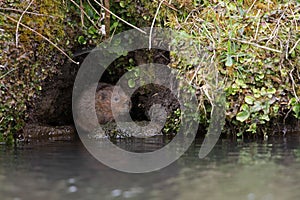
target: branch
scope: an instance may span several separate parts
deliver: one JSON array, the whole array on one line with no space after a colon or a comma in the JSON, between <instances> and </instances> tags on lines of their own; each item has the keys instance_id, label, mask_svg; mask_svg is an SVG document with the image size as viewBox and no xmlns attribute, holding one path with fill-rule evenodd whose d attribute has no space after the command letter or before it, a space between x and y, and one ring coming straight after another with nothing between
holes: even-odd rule
<instances>
[{"instance_id":1,"label":"branch","mask_svg":"<svg viewBox=\"0 0 300 200\"><path fill-rule=\"evenodd\" d=\"M110 15L109 11L108 13L110 6L109 0L104 0L104 5L107 10L105 10L105 18L104 22L105 26L105 33L106 33L105 37L107 40L110 36Z\"/></svg>"},{"instance_id":2,"label":"branch","mask_svg":"<svg viewBox=\"0 0 300 200\"><path fill-rule=\"evenodd\" d=\"M300 38L291 49L289 52L290 55L295 49L300 41Z\"/></svg>"}]
</instances>

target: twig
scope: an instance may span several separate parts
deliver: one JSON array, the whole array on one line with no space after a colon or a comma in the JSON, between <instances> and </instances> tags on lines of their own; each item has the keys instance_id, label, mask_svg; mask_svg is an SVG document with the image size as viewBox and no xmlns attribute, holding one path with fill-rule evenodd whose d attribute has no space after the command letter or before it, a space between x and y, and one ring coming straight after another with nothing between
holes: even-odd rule
<instances>
[{"instance_id":1,"label":"twig","mask_svg":"<svg viewBox=\"0 0 300 200\"><path fill-rule=\"evenodd\" d=\"M75 1L71 0L70 1L77 7L81 10L81 11L88 19L98 31L100 34L101 32L101 31L98 27L93 21L92 19L91 21L91 19L83 9L83 8L80 7Z\"/></svg>"},{"instance_id":2,"label":"twig","mask_svg":"<svg viewBox=\"0 0 300 200\"><path fill-rule=\"evenodd\" d=\"M25 13L29 8L33 2L35 0L32 0L28 5L24 11L24 13L23 11L17 23L15 36L16 38L16 47L18 47L18 36L19 36L18 32L19 26L21 22L22 18L23 17Z\"/></svg>"},{"instance_id":3,"label":"twig","mask_svg":"<svg viewBox=\"0 0 300 200\"><path fill-rule=\"evenodd\" d=\"M93 1L98 4L101 8L108 12L112 15L116 17L118 19L124 23L145 34L147 34L145 31L133 25L119 17L115 14L106 8L104 7L106 6L104 6L97 1L95 0Z\"/></svg>"},{"instance_id":4,"label":"twig","mask_svg":"<svg viewBox=\"0 0 300 200\"><path fill-rule=\"evenodd\" d=\"M24 11L12 8L4 8L0 7L0 10L12 11L24 13L23 12L27 13L25 14L30 14L40 16L46 16L52 18L57 18L57 17L50 15L49 15L38 13L26 11Z\"/></svg>"},{"instance_id":5,"label":"twig","mask_svg":"<svg viewBox=\"0 0 300 200\"><path fill-rule=\"evenodd\" d=\"M256 47L271 51L279 53L283 53L281 52L283 51L279 50L272 48L264 46L262 46L258 44L242 40L234 39L236 38L232 38L230 39L241 43L252 45Z\"/></svg>"},{"instance_id":6,"label":"twig","mask_svg":"<svg viewBox=\"0 0 300 200\"><path fill-rule=\"evenodd\" d=\"M10 70L1 76L0 75L0 79L4 78L6 76L10 73L16 70L17 69L19 68L14 68Z\"/></svg>"},{"instance_id":7,"label":"twig","mask_svg":"<svg viewBox=\"0 0 300 200\"><path fill-rule=\"evenodd\" d=\"M99 18L96 23L97 25L100 24L101 24L101 23L105 18L105 13L99 13L91 3L90 0L87 0L87 1L89 5L93 10L99 17ZM101 34L104 35L105 33L105 31L106 30L102 31L102 26L101 28Z\"/></svg>"},{"instance_id":8,"label":"twig","mask_svg":"<svg viewBox=\"0 0 300 200\"><path fill-rule=\"evenodd\" d=\"M203 32L206 36L208 38L212 41L214 48L216 45L215 46L216 43L213 37L210 33L208 29L207 28L205 23L203 23L202 26L204 30Z\"/></svg>"},{"instance_id":9,"label":"twig","mask_svg":"<svg viewBox=\"0 0 300 200\"><path fill-rule=\"evenodd\" d=\"M288 33L288 38L286 42L285 55L286 60L288 60L288 58L289 52L288 54L290 45L291 32Z\"/></svg>"},{"instance_id":10,"label":"twig","mask_svg":"<svg viewBox=\"0 0 300 200\"><path fill-rule=\"evenodd\" d=\"M246 16L248 14L255 4L257 0L255 0L246 12Z\"/></svg>"},{"instance_id":11,"label":"twig","mask_svg":"<svg viewBox=\"0 0 300 200\"><path fill-rule=\"evenodd\" d=\"M91 3L90 0L87 0L87 1L89 5L89 6L94 10L95 14L96 12L99 17L102 16L94 7Z\"/></svg>"},{"instance_id":12,"label":"twig","mask_svg":"<svg viewBox=\"0 0 300 200\"><path fill-rule=\"evenodd\" d=\"M175 8L171 3L170 1L169 3L164 1L163 0L163 4L175 11L177 11L179 10ZM157 2L156 0L154 1Z\"/></svg>"},{"instance_id":13,"label":"twig","mask_svg":"<svg viewBox=\"0 0 300 200\"><path fill-rule=\"evenodd\" d=\"M159 4L157 9L153 20L151 25L149 37L149 49L151 49L152 43L151 44L152 38L153 29L155 22L156 19L162 4L164 1L165 0L162 0Z\"/></svg>"},{"instance_id":14,"label":"twig","mask_svg":"<svg viewBox=\"0 0 300 200\"><path fill-rule=\"evenodd\" d=\"M115 35L115 31L117 30L117 26L115 26L113 31L111 35L111 38L109 42L113 41L112 40L114 35Z\"/></svg>"},{"instance_id":15,"label":"twig","mask_svg":"<svg viewBox=\"0 0 300 200\"><path fill-rule=\"evenodd\" d=\"M293 16L293 22L294 22L296 27L295 27L297 31L298 29L298 25L296 17L293 11L293 9L290 9L291 12Z\"/></svg>"},{"instance_id":16,"label":"twig","mask_svg":"<svg viewBox=\"0 0 300 200\"><path fill-rule=\"evenodd\" d=\"M288 112L286 114L283 120L284 126L286 122L286 120L288 116L292 110L292 108L290 108Z\"/></svg>"},{"instance_id":17,"label":"twig","mask_svg":"<svg viewBox=\"0 0 300 200\"><path fill-rule=\"evenodd\" d=\"M196 69L193 76L189 82L189 85L191 85L197 74L200 69L201 65L200 64L196 67L198 68ZM197 82L197 79L196 80Z\"/></svg>"},{"instance_id":18,"label":"twig","mask_svg":"<svg viewBox=\"0 0 300 200\"><path fill-rule=\"evenodd\" d=\"M289 52L290 55L295 49L300 41L300 38L291 49Z\"/></svg>"},{"instance_id":19,"label":"twig","mask_svg":"<svg viewBox=\"0 0 300 200\"><path fill-rule=\"evenodd\" d=\"M80 14L82 27L85 27L84 23L84 19L83 6L82 0L80 0L80 10L81 10Z\"/></svg>"},{"instance_id":20,"label":"twig","mask_svg":"<svg viewBox=\"0 0 300 200\"><path fill-rule=\"evenodd\" d=\"M51 44L63 54L74 63L77 64L78 64L80 63L75 61L67 54L55 44L50 40L46 37L39 33L33 29L22 23L19 23L20 25L24 27L38 35ZM0 13L1 14L12 21L16 23L17 23L19 22L16 22L18 21L13 18L1 12Z\"/></svg>"},{"instance_id":21,"label":"twig","mask_svg":"<svg viewBox=\"0 0 300 200\"><path fill-rule=\"evenodd\" d=\"M260 22L260 18L258 18L257 26L254 39L255 41L257 38L257 37L259 29ZM258 12L256 16L258 17L258 15L259 15L261 10L258 10Z\"/></svg>"},{"instance_id":22,"label":"twig","mask_svg":"<svg viewBox=\"0 0 300 200\"><path fill-rule=\"evenodd\" d=\"M280 25L281 20L285 13L284 14L284 11L278 20L274 29L273 30L269 39L266 43L267 44L274 38L275 38L278 33L279 28L281 24Z\"/></svg>"}]
</instances>

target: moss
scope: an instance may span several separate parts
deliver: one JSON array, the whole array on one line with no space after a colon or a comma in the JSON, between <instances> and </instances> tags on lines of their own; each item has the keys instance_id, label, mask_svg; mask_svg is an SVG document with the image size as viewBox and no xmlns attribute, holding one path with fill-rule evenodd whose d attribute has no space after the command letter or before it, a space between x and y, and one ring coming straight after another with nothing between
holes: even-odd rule
<instances>
[{"instance_id":1,"label":"moss","mask_svg":"<svg viewBox=\"0 0 300 200\"><path fill-rule=\"evenodd\" d=\"M28 1L10 1L0 5L4 8L0 13L0 22L1 26L0 39L0 55L1 59L0 78L0 84L1 90L0 99L1 103L0 108L0 128L1 140L6 139L7 142L10 142L14 133L18 132L23 126L27 117L28 107L33 107L32 102L39 94L42 89L42 81L58 72L58 67L66 58L61 54L51 45L41 37L20 25L18 32L18 46L16 46L15 35L17 23L9 19L9 17L18 20L21 14L20 10L24 10L27 6ZM65 10L62 1L56 0L48 0L44 1L35 1L27 11L37 13L41 15L29 14L25 14L20 22L32 28L58 45L66 48L70 47L66 43L68 39L65 34L66 28L64 24L65 16ZM11 10L4 10L8 8Z\"/></svg>"}]
</instances>

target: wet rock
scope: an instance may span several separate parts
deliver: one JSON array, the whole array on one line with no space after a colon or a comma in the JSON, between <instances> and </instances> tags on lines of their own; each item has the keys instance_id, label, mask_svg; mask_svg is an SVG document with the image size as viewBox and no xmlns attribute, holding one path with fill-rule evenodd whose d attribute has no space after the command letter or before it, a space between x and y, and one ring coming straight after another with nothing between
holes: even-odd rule
<instances>
[{"instance_id":1,"label":"wet rock","mask_svg":"<svg viewBox=\"0 0 300 200\"><path fill-rule=\"evenodd\" d=\"M23 132L18 135L17 136L18 139L23 141L38 140L36 139L43 140L71 140L75 139L76 135L76 131L74 127L72 126L50 126L34 124L26 124L24 128L23 127Z\"/></svg>"}]
</instances>

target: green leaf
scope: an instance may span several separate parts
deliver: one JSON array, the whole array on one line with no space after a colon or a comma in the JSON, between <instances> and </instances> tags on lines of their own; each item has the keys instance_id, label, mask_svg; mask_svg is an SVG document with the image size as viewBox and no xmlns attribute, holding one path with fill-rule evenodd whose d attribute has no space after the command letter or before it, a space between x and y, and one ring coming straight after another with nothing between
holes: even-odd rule
<instances>
[{"instance_id":1,"label":"green leaf","mask_svg":"<svg viewBox=\"0 0 300 200\"><path fill-rule=\"evenodd\" d=\"M263 79L265 75L263 74L265 73L262 73L257 75L258 79Z\"/></svg>"},{"instance_id":2,"label":"green leaf","mask_svg":"<svg viewBox=\"0 0 300 200\"><path fill-rule=\"evenodd\" d=\"M128 81L128 85L130 88L134 88L135 86L135 81L133 79L129 79Z\"/></svg>"},{"instance_id":3,"label":"green leaf","mask_svg":"<svg viewBox=\"0 0 300 200\"><path fill-rule=\"evenodd\" d=\"M297 104L293 106L292 110L293 110L295 114L293 115L297 118L300 119L300 103L297 103Z\"/></svg>"},{"instance_id":4,"label":"green leaf","mask_svg":"<svg viewBox=\"0 0 300 200\"><path fill-rule=\"evenodd\" d=\"M247 88L248 87L247 84L246 85L243 79L236 79L235 82L237 84L243 88Z\"/></svg>"},{"instance_id":5,"label":"green leaf","mask_svg":"<svg viewBox=\"0 0 300 200\"><path fill-rule=\"evenodd\" d=\"M126 6L124 1L120 1L119 5L121 6L119 7L125 8L125 6Z\"/></svg>"},{"instance_id":6,"label":"green leaf","mask_svg":"<svg viewBox=\"0 0 300 200\"><path fill-rule=\"evenodd\" d=\"M254 105L253 104L255 100L255 98L251 96L246 96L245 98L245 102L250 105Z\"/></svg>"},{"instance_id":7,"label":"green leaf","mask_svg":"<svg viewBox=\"0 0 300 200\"><path fill-rule=\"evenodd\" d=\"M228 9L232 11L236 11L237 10L236 5L235 3L229 3L228 5Z\"/></svg>"},{"instance_id":8,"label":"green leaf","mask_svg":"<svg viewBox=\"0 0 300 200\"><path fill-rule=\"evenodd\" d=\"M265 87L262 87L260 93L262 96L266 95L267 92L266 91Z\"/></svg>"},{"instance_id":9,"label":"green leaf","mask_svg":"<svg viewBox=\"0 0 300 200\"><path fill-rule=\"evenodd\" d=\"M255 102L254 103L254 104L251 108L251 112L257 112L263 109L264 108L261 103L262 102L257 101Z\"/></svg>"},{"instance_id":10,"label":"green leaf","mask_svg":"<svg viewBox=\"0 0 300 200\"><path fill-rule=\"evenodd\" d=\"M278 113L280 107L277 105L275 105L271 108L273 108L273 112L276 113Z\"/></svg>"},{"instance_id":11,"label":"green leaf","mask_svg":"<svg viewBox=\"0 0 300 200\"><path fill-rule=\"evenodd\" d=\"M243 122L249 118L250 116L250 112L246 111L242 111L238 113L236 117L237 120L241 122Z\"/></svg>"},{"instance_id":12,"label":"green leaf","mask_svg":"<svg viewBox=\"0 0 300 200\"><path fill-rule=\"evenodd\" d=\"M290 99L289 104L294 105L298 102L297 101L295 97L294 97Z\"/></svg>"},{"instance_id":13,"label":"green leaf","mask_svg":"<svg viewBox=\"0 0 300 200\"><path fill-rule=\"evenodd\" d=\"M249 132L253 133L253 134L257 132L257 124L256 123L252 123L248 129L245 131Z\"/></svg>"},{"instance_id":14,"label":"green leaf","mask_svg":"<svg viewBox=\"0 0 300 200\"><path fill-rule=\"evenodd\" d=\"M134 73L135 77L139 77L140 75L140 69L138 68L137 67L134 71Z\"/></svg>"},{"instance_id":15,"label":"green leaf","mask_svg":"<svg viewBox=\"0 0 300 200\"><path fill-rule=\"evenodd\" d=\"M90 26L88 30L88 33L91 35L93 35L97 33L97 31L94 26Z\"/></svg>"},{"instance_id":16,"label":"green leaf","mask_svg":"<svg viewBox=\"0 0 300 200\"><path fill-rule=\"evenodd\" d=\"M128 55L128 51L123 51L122 56L124 56L124 57Z\"/></svg>"},{"instance_id":17,"label":"green leaf","mask_svg":"<svg viewBox=\"0 0 300 200\"><path fill-rule=\"evenodd\" d=\"M85 40L84 36L79 36L78 39L79 44L83 44L83 45L87 43L86 38Z\"/></svg>"},{"instance_id":18,"label":"green leaf","mask_svg":"<svg viewBox=\"0 0 300 200\"><path fill-rule=\"evenodd\" d=\"M233 61L232 57L228 55L226 61L225 66L228 67L232 66L233 65Z\"/></svg>"},{"instance_id":19,"label":"green leaf","mask_svg":"<svg viewBox=\"0 0 300 200\"><path fill-rule=\"evenodd\" d=\"M237 135L237 137L239 137L243 135L243 132L239 132L235 135Z\"/></svg>"},{"instance_id":20,"label":"green leaf","mask_svg":"<svg viewBox=\"0 0 300 200\"><path fill-rule=\"evenodd\" d=\"M119 22L117 22L119 21L115 22L111 25L110 29L111 31L118 26Z\"/></svg>"},{"instance_id":21,"label":"green leaf","mask_svg":"<svg viewBox=\"0 0 300 200\"><path fill-rule=\"evenodd\" d=\"M271 94L275 94L276 93L276 89L274 88L268 88L267 91L267 93Z\"/></svg>"},{"instance_id":22,"label":"green leaf","mask_svg":"<svg viewBox=\"0 0 300 200\"><path fill-rule=\"evenodd\" d=\"M243 104L241 107L242 110L245 111L249 111L250 110L248 105L247 104Z\"/></svg>"},{"instance_id":23,"label":"green leaf","mask_svg":"<svg viewBox=\"0 0 300 200\"><path fill-rule=\"evenodd\" d=\"M291 58L295 58L296 56L296 51L292 51L291 54Z\"/></svg>"},{"instance_id":24,"label":"green leaf","mask_svg":"<svg viewBox=\"0 0 300 200\"><path fill-rule=\"evenodd\" d=\"M258 118L263 121L261 121L261 122L263 125L264 121L269 121L270 119L268 115L262 115Z\"/></svg>"}]
</instances>

